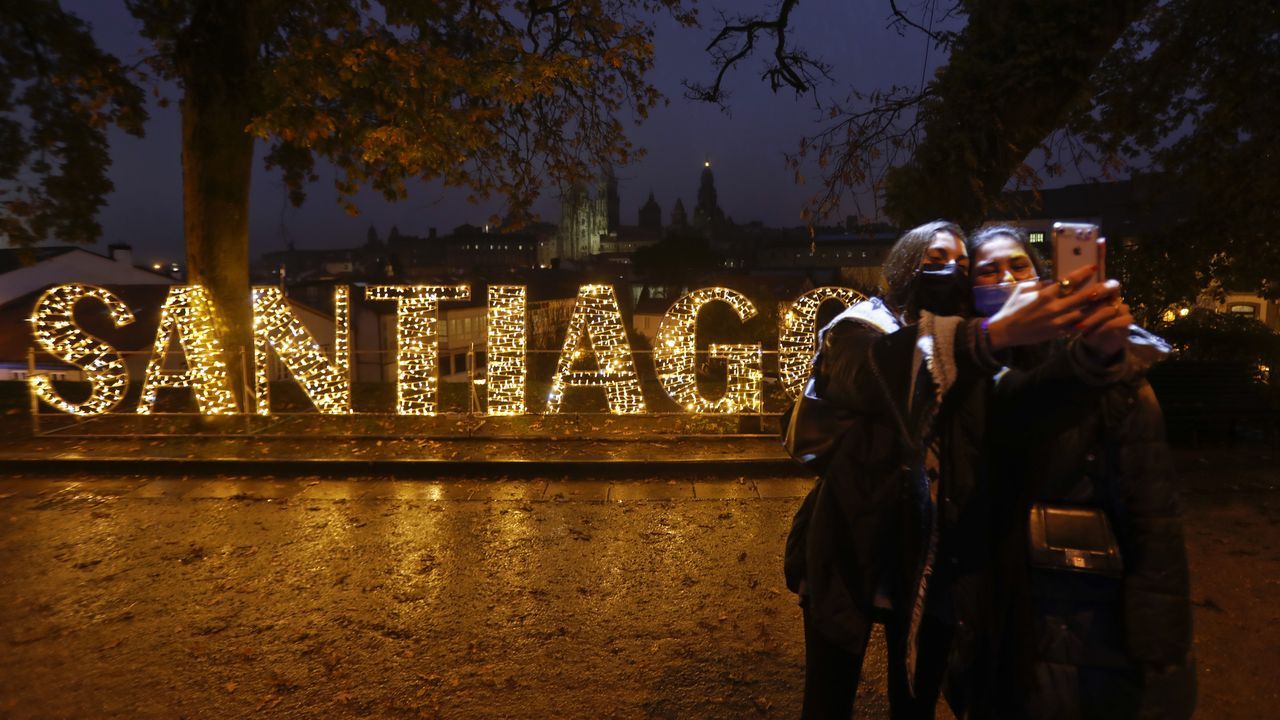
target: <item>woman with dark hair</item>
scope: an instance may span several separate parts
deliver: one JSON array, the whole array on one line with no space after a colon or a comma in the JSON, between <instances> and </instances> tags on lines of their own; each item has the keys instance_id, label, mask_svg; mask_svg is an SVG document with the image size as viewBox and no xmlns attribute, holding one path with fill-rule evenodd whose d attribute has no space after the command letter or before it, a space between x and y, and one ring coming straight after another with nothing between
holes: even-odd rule
<instances>
[{"instance_id":1,"label":"woman with dark hair","mask_svg":"<svg viewBox=\"0 0 1280 720\"><path fill-rule=\"evenodd\" d=\"M1000 355L1004 368L989 385L982 458L990 506L970 513L987 527L967 526L969 534L987 539L991 563L981 562L981 542L954 597L954 613L969 626L965 638L957 636L948 696L971 718L1189 718L1195 698L1188 574L1179 509L1160 408L1139 364L1128 362L1132 317L1117 295L1114 302L1095 304L1076 328L1079 338L1066 348L1041 345L1016 355ZM1040 276L1039 260L1019 229L996 225L970 237L976 310L980 316L996 315L1019 285L1027 287ZM1036 382L1034 372L1074 352L1076 365L1092 366L1093 374L1062 374L1048 382Z\"/></svg>"},{"instance_id":2,"label":"woman with dark hair","mask_svg":"<svg viewBox=\"0 0 1280 720\"><path fill-rule=\"evenodd\" d=\"M821 476L826 475L842 439L856 426L862 409L854 390L854 380L872 342L918 319L922 303L953 314L960 312L966 299L968 259L962 230L955 224L939 220L916 227L904 234L890 250L883 267L884 284L882 295L850 306L821 330L810 377L784 425L787 450ZM864 567L859 584L873 590L854 600L826 575L818 579L821 595L814 599L807 570L807 557L814 553L825 568L835 554L854 557L849 548L856 545L865 557L891 558L896 552L884 529L899 513L893 499L865 503L860 510L880 520L861 527L811 526L812 510L824 482L821 478L799 508L786 543L784 569L788 588L799 595L803 613L806 648L806 671L803 718L850 717L873 620L887 623L889 633L896 641L898 625L893 623L887 582L879 567ZM890 676L890 703L894 718L907 717L914 700L900 672ZM890 642L891 648L901 647L901 642Z\"/></svg>"},{"instance_id":3,"label":"woman with dark hair","mask_svg":"<svg viewBox=\"0 0 1280 720\"><path fill-rule=\"evenodd\" d=\"M1026 233L1020 228L1004 225L995 225L979 229L968 241L969 252L983 251L981 262L973 265L971 279L974 290L975 310L979 316L990 317L999 311L1017 283L1039 279L1044 273L1043 263L1028 241Z\"/></svg>"},{"instance_id":4,"label":"woman with dark hair","mask_svg":"<svg viewBox=\"0 0 1280 720\"><path fill-rule=\"evenodd\" d=\"M1096 315L1086 294L1059 298L1056 286L1021 283L988 323L964 319L973 290L957 262L939 265L923 258L899 304L912 309L913 323L864 344L853 370L834 373L825 387L837 386L847 415L832 450L817 456L827 459L822 478L797 517L788 548L789 571L798 569L806 624L806 717L848 717L862 657L873 621L885 624L891 712L893 718L932 718L955 636L963 649L974 646L963 601L976 595L972 564L986 552L985 527L979 520L987 506L981 464L985 406L991 378L1001 365L992 358L996 352L1059 338ZM1026 374L1036 383L1093 371L1072 351ZM1115 294L1119 286L1111 282L1097 289L1101 299ZM1087 267L1070 280L1077 284L1095 270ZM798 568L791 566L795 545L802 547ZM814 365L826 371L826 357Z\"/></svg>"},{"instance_id":5,"label":"woman with dark hair","mask_svg":"<svg viewBox=\"0 0 1280 720\"><path fill-rule=\"evenodd\" d=\"M851 381L869 346L877 338L915 322L920 310L915 291L921 282L920 269L927 267L962 275L967 272L969 263L963 231L954 223L938 220L914 228L903 234L888 251L882 271L881 295L849 306L818 332L818 351L813 359L810 377L784 422L784 444L793 456L821 474L836 440L855 413L856 403L850 395ZM793 592L801 591L791 581L799 577L789 569L788 582ZM797 521L804 519L803 505Z\"/></svg>"}]
</instances>

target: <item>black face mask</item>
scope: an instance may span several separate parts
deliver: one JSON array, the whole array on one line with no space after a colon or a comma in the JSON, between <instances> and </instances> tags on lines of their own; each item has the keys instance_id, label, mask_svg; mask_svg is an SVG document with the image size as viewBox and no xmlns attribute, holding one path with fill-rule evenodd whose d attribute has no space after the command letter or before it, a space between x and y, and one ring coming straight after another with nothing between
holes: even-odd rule
<instances>
[{"instance_id":1,"label":"black face mask","mask_svg":"<svg viewBox=\"0 0 1280 720\"><path fill-rule=\"evenodd\" d=\"M971 314L971 290L968 275L956 262L946 264L930 264L921 266L915 275L914 303L917 308L937 315L952 316L963 316Z\"/></svg>"}]
</instances>

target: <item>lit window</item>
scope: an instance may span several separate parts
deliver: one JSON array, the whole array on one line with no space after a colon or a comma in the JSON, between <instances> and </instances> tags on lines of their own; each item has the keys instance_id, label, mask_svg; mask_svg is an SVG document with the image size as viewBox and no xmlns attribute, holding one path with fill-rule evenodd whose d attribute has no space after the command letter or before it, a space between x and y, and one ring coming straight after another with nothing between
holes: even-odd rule
<instances>
[{"instance_id":1,"label":"lit window","mask_svg":"<svg viewBox=\"0 0 1280 720\"><path fill-rule=\"evenodd\" d=\"M1029 242L1034 244L1045 243L1045 234L1042 232L1033 232L1029 234Z\"/></svg>"},{"instance_id":2,"label":"lit window","mask_svg":"<svg viewBox=\"0 0 1280 720\"><path fill-rule=\"evenodd\" d=\"M1256 305L1250 304L1235 304L1230 306L1229 310L1231 314L1244 317L1252 318L1256 318L1258 314L1258 309Z\"/></svg>"}]
</instances>

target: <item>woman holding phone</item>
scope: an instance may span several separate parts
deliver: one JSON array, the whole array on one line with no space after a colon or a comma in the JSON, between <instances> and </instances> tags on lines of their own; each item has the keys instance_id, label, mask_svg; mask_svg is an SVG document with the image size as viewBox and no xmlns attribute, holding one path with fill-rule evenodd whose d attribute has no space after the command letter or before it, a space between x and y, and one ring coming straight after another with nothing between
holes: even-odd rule
<instances>
[{"instance_id":1,"label":"woman holding phone","mask_svg":"<svg viewBox=\"0 0 1280 720\"><path fill-rule=\"evenodd\" d=\"M932 391L919 395L912 388L932 387L931 370L918 352L917 340L944 336L950 344L971 302L967 252L959 246L959 229L947 223L934 223L909 231L892 250L885 272L889 285L888 302L861 303L837 318L821 334L813 375L788 424L788 449L821 473L821 479L799 509L787 542L785 565L788 586L801 595L807 652L803 718L849 717L872 624L884 624L888 654L890 712L893 718L932 718L951 643L951 612L918 614L916 590L928 535L917 512L921 498L915 494L926 471L921 441L931 433L938 406ZM1082 318L1080 297L1048 302L1021 302L1004 314L993 329L997 344L1020 345L1056 337ZM886 337L889 328L874 326L857 313L889 307L903 328ZM959 508L970 478L947 484L959 488L954 506ZM929 328L916 332L917 319ZM940 600L931 609L946 607Z\"/></svg>"},{"instance_id":2,"label":"woman holding phone","mask_svg":"<svg viewBox=\"0 0 1280 720\"><path fill-rule=\"evenodd\" d=\"M1109 284L1079 290L1099 298L1084 308L1075 339L1065 351L1048 345L1001 357L1006 369L991 386L982 454L987 483L990 566L975 565L953 607L959 618L971 626L968 638L957 638L950 682L964 718L1189 718L1195 697L1188 576L1179 508L1159 406L1148 383L1126 358L1132 317ZM1042 291L1039 262L1020 229L998 226L980 230L969 239L975 304L979 316L998 316L1017 292ZM1097 369L1094 384L1068 380L1033 383L1021 368L1042 366L1053 353L1077 353L1076 361ZM993 317L986 328L999 332Z\"/></svg>"}]
</instances>

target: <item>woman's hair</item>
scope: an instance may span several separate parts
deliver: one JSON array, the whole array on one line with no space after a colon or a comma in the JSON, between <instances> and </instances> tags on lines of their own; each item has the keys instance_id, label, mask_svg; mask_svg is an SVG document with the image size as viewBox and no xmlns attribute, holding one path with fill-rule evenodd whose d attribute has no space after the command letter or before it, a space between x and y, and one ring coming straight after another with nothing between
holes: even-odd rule
<instances>
[{"instance_id":1,"label":"woman's hair","mask_svg":"<svg viewBox=\"0 0 1280 720\"><path fill-rule=\"evenodd\" d=\"M965 236L959 225L943 220L937 220L909 230L898 239L888 252L882 270L886 287L883 298L887 305L896 313L901 313L908 307L910 295L914 287L913 280L936 233L941 232L952 233L961 243L965 242Z\"/></svg>"},{"instance_id":2,"label":"woman's hair","mask_svg":"<svg viewBox=\"0 0 1280 720\"><path fill-rule=\"evenodd\" d=\"M968 251L971 261L976 264L976 259L979 249L984 245L992 241L1006 237L1016 242L1027 254L1038 277L1046 277L1046 271L1044 263L1038 252L1030 243L1026 232L1021 228L1003 224L995 224L982 227L974 232L966 241Z\"/></svg>"}]
</instances>

